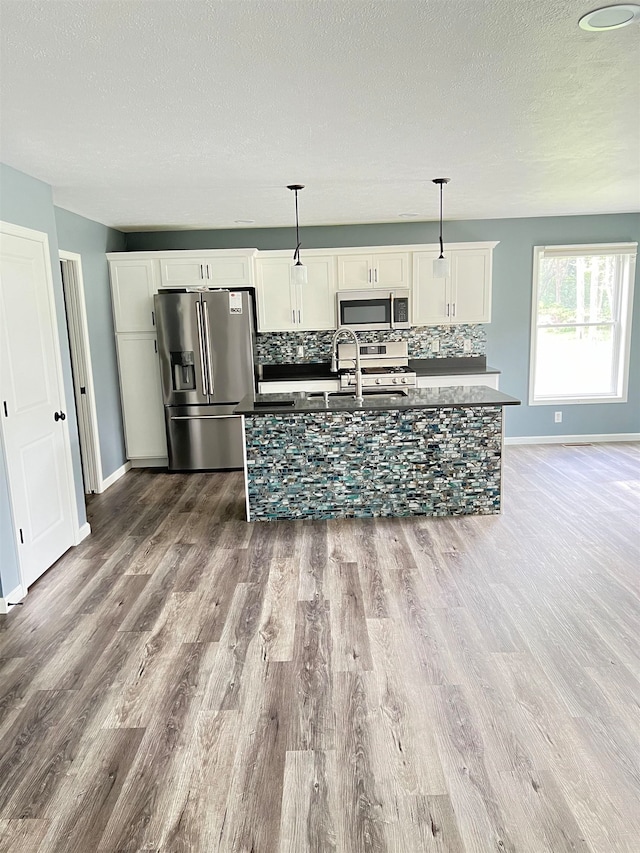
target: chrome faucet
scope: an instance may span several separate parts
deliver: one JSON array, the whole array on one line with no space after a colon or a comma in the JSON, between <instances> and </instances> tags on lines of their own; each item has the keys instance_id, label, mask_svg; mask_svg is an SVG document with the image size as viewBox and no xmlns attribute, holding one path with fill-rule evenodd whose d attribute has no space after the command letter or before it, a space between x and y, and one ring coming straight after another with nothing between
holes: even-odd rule
<instances>
[{"instance_id":1,"label":"chrome faucet","mask_svg":"<svg viewBox=\"0 0 640 853\"><path fill-rule=\"evenodd\" d=\"M337 343L340 336L345 334L352 338L355 345L355 373L356 387L355 396L356 402L363 403L362 384L362 378L359 343L358 339L354 330L346 326L340 326L336 331L333 337L331 349L332 351L331 372L337 372Z\"/></svg>"}]
</instances>

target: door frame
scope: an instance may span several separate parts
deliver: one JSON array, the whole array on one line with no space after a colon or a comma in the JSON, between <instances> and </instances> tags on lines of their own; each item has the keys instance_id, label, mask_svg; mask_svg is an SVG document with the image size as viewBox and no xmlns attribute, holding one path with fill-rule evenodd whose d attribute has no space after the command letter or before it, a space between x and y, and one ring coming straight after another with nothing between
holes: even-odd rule
<instances>
[{"instance_id":1,"label":"door frame","mask_svg":"<svg viewBox=\"0 0 640 853\"><path fill-rule=\"evenodd\" d=\"M59 249L60 260L66 262L72 271L70 276L62 275L62 279L72 364L72 372L75 397L85 494L104 492L95 393L82 270L82 258L80 254ZM81 392L81 387L85 387L85 393ZM81 405L83 397L85 406Z\"/></svg>"},{"instance_id":2,"label":"door frame","mask_svg":"<svg viewBox=\"0 0 640 853\"><path fill-rule=\"evenodd\" d=\"M39 242L43 245L48 307L55 342L54 355L56 376L64 405L68 410L62 365L59 330L57 320L49 240L48 233L28 228L0 220L0 236L7 235ZM74 540L71 545L78 545L91 531L88 523L80 527L73 467L69 429L69 418L61 422L63 436L65 476L69 487L72 531ZM10 592L12 598L20 600L27 594L23 568L23 561L14 510L14 503L9 465L5 466L9 494L10 514L17 557L20 588ZM5 459L9 457L2 417L0 420L0 439Z\"/></svg>"}]
</instances>

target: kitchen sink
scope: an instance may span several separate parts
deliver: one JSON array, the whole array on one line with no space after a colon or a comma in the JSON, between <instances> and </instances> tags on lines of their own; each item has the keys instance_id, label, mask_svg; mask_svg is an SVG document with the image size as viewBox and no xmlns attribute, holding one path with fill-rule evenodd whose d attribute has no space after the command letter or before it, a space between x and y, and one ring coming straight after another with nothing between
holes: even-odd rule
<instances>
[{"instance_id":1,"label":"kitchen sink","mask_svg":"<svg viewBox=\"0 0 640 853\"><path fill-rule=\"evenodd\" d=\"M408 389L401 388L397 389L387 389L365 388L363 391L363 397L401 397L408 396ZM351 390L341 390L339 391L323 392L321 391L307 392L306 399L319 399L325 396L330 397L355 398L355 392Z\"/></svg>"}]
</instances>

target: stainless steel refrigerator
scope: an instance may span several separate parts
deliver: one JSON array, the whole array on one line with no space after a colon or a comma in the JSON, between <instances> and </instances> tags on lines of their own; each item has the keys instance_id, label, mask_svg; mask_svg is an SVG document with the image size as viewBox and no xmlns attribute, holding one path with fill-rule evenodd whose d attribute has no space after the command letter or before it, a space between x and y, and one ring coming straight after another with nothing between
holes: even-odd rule
<instances>
[{"instance_id":1,"label":"stainless steel refrigerator","mask_svg":"<svg viewBox=\"0 0 640 853\"><path fill-rule=\"evenodd\" d=\"M233 415L233 409L246 394L255 390L255 374L253 352L254 315L252 294L248 291L186 291L166 290L154 296L170 471L231 469L243 467L243 441L240 417Z\"/></svg>"}]
</instances>

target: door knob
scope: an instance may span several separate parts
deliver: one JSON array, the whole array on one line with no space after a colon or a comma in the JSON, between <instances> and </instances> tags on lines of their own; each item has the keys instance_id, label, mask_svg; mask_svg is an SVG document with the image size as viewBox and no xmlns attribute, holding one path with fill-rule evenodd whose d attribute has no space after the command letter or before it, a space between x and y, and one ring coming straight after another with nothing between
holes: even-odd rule
<instances>
[{"instance_id":1,"label":"door knob","mask_svg":"<svg viewBox=\"0 0 640 853\"><path fill-rule=\"evenodd\" d=\"M54 412L54 419L56 422L60 420L64 421L66 418L66 414L62 411L58 412Z\"/></svg>"}]
</instances>

